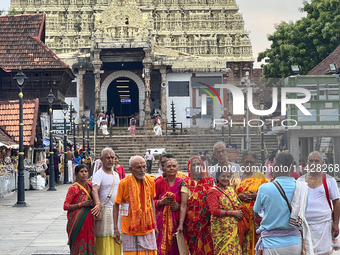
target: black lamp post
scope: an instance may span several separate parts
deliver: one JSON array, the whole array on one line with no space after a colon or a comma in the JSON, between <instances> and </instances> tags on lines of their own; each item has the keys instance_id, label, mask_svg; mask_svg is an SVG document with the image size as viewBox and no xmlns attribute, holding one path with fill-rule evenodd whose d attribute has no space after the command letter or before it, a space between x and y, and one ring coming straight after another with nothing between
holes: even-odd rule
<instances>
[{"instance_id":1,"label":"black lamp post","mask_svg":"<svg viewBox=\"0 0 340 255\"><path fill-rule=\"evenodd\" d=\"M222 140L224 143L224 122L225 118L223 114L222 115L221 117L222 121L222 128L221 126L222 134Z\"/></svg>"},{"instance_id":2,"label":"black lamp post","mask_svg":"<svg viewBox=\"0 0 340 255\"><path fill-rule=\"evenodd\" d=\"M264 149L264 125L265 124L261 125L261 160L262 168L265 164ZM265 105L263 100L261 98L260 104L259 102L260 106L260 109L263 110ZM264 120L263 116L262 115L261 117L260 117L263 122Z\"/></svg>"},{"instance_id":3,"label":"black lamp post","mask_svg":"<svg viewBox=\"0 0 340 255\"><path fill-rule=\"evenodd\" d=\"M13 206L22 207L26 207L27 205L25 202L24 176L24 160L23 139L23 95L22 90L25 84L25 80L27 79L26 75L22 72L21 67L18 72L13 79L15 79L17 83L18 88L20 89L19 98L19 148L18 177L18 188L17 203Z\"/></svg>"},{"instance_id":4,"label":"black lamp post","mask_svg":"<svg viewBox=\"0 0 340 255\"><path fill-rule=\"evenodd\" d=\"M64 184L69 184L68 177L68 170L67 153L67 138L66 121L66 117L68 110L68 105L65 101L62 105L62 111L64 115Z\"/></svg>"},{"instance_id":5,"label":"black lamp post","mask_svg":"<svg viewBox=\"0 0 340 255\"><path fill-rule=\"evenodd\" d=\"M231 145L231 119L232 115L229 111L227 117L228 117L228 121L229 135L229 145Z\"/></svg>"},{"instance_id":6,"label":"black lamp post","mask_svg":"<svg viewBox=\"0 0 340 255\"><path fill-rule=\"evenodd\" d=\"M246 125L248 125L248 123L246 123L246 119L247 109L246 107L244 110L244 119L243 117L244 121L244 128L243 132L244 130L243 145L243 150L246 151L246 146L247 148L246 142L247 144L246 139L246 134L247 136L246 131Z\"/></svg>"},{"instance_id":7,"label":"black lamp post","mask_svg":"<svg viewBox=\"0 0 340 255\"><path fill-rule=\"evenodd\" d=\"M76 141L75 126L75 121L76 115L77 113L75 109L73 108L71 112L71 114L73 122L73 129L74 141L73 150L75 153L76 149Z\"/></svg>"},{"instance_id":8,"label":"black lamp post","mask_svg":"<svg viewBox=\"0 0 340 255\"><path fill-rule=\"evenodd\" d=\"M82 117L81 116L82 123L83 137L83 153L85 150L85 131L86 117L84 113Z\"/></svg>"},{"instance_id":9,"label":"black lamp post","mask_svg":"<svg viewBox=\"0 0 340 255\"><path fill-rule=\"evenodd\" d=\"M48 191L56 191L55 186L55 173L54 168L53 153L54 155L53 148L53 139L52 120L52 113L53 115L52 105L55 98L55 97L52 92L52 88L51 90L47 97L46 98L49 104L50 126L50 143L49 162L49 187Z\"/></svg>"},{"instance_id":10,"label":"black lamp post","mask_svg":"<svg viewBox=\"0 0 340 255\"><path fill-rule=\"evenodd\" d=\"M87 149L88 151L90 147L89 146L89 137L90 123L90 118L88 118L86 119L87 129Z\"/></svg>"}]
</instances>

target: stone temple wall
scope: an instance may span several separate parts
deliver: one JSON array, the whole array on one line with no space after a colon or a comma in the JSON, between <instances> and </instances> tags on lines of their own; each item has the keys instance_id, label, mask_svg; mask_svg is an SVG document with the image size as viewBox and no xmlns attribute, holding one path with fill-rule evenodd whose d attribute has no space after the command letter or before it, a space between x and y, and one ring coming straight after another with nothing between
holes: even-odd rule
<instances>
[{"instance_id":1,"label":"stone temple wall","mask_svg":"<svg viewBox=\"0 0 340 255\"><path fill-rule=\"evenodd\" d=\"M250 40L244 26L243 16L238 12L238 7L234 0L130 0L126 1L122 0L117 1L105 0L11 0L11 7L22 13L37 13L46 12L46 45L57 54L73 52L86 48L90 49L93 43L93 38L152 38L156 47L168 48L192 55L223 58L227 61L252 61L252 49Z\"/></svg>"}]
</instances>

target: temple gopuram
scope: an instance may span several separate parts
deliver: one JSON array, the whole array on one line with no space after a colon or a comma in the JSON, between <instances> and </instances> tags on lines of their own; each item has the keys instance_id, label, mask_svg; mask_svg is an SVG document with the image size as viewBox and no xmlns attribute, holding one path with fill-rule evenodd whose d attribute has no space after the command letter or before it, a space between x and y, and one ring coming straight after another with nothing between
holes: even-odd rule
<instances>
[{"instance_id":1,"label":"temple gopuram","mask_svg":"<svg viewBox=\"0 0 340 255\"><path fill-rule=\"evenodd\" d=\"M176 105L177 119L186 127L194 124L186 117L185 109L199 107L202 93L198 85L200 76L207 83L210 79L205 78L211 77L211 87L218 82L240 84L240 79L248 74L252 78L253 66L252 46L243 19L235 0L119 0L115 1L105 0L11 0L11 8L21 13L46 13L46 45L66 63L70 65L77 77L72 83L75 93L68 95L65 101L72 101L78 112L78 116L87 115L101 111L109 112L113 106L116 117L122 117L122 122L126 116L136 115L140 126L151 126L151 116L156 112L161 113L163 123L170 119L169 107L172 102ZM227 114L231 104L226 89L221 89L220 94L223 106L215 109L211 106L210 111ZM199 124L208 125L208 117Z\"/></svg>"}]
</instances>

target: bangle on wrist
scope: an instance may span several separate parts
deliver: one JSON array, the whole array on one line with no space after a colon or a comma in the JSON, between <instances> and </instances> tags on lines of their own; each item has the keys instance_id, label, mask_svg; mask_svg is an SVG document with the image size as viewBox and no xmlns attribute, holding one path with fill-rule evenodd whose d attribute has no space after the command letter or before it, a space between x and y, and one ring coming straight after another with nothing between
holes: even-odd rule
<instances>
[{"instance_id":1,"label":"bangle on wrist","mask_svg":"<svg viewBox=\"0 0 340 255\"><path fill-rule=\"evenodd\" d=\"M183 222L184 224L184 220L183 219L179 219L179 222Z\"/></svg>"},{"instance_id":2,"label":"bangle on wrist","mask_svg":"<svg viewBox=\"0 0 340 255\"><path fill-rule=\"evenodd\" d=\"M82 203L78 203L78 207L79 209L82 208Z\"/></svg>"}]
</instances>

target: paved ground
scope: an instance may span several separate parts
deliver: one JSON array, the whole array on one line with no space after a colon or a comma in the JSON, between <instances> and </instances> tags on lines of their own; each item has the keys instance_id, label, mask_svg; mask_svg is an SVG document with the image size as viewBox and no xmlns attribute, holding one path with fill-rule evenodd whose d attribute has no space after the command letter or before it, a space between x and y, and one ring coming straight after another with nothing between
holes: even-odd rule
<instances>
[{"instance_id":1,"label":"paved ground","mask_svg":"<svg viewBox=\"0 0 340 255\"><path fill-rule=\"evenodd\" d=\"M56 187L57 191L47 191L48 186L42 191L33 190L25 191L25 200L29 207L13 207L17 200L17 192L0 199L0 254L5 255L28 255L40 251L47 250L51 251L54 250L59 252L56 254L69 254L69 248L67 244L66 224L67 220L66 213L63 209L63 204L69 185L60 185ZM53 254L45 252L40 254Z\"/></svg>"},{"instance_id":2,"label":"paved ground","mask_svg":"<svg viewBox=\"0 0 340 255\"><path fill-rule=\"evenodd\" d=\"M56 187L57 191L47 191L48 186L42 191L30 190L25 192L25 200L29 207L13 207L17 200L17 192L0 199L0 255L25 255L36 254L54 255L69 254L69 248L67 244L66 224L67 220L66 213L63 209L63 204L69 185L60 185ZM340 251L336 251L333 255L340 255Z\"/></svg>"}]
</instances>

